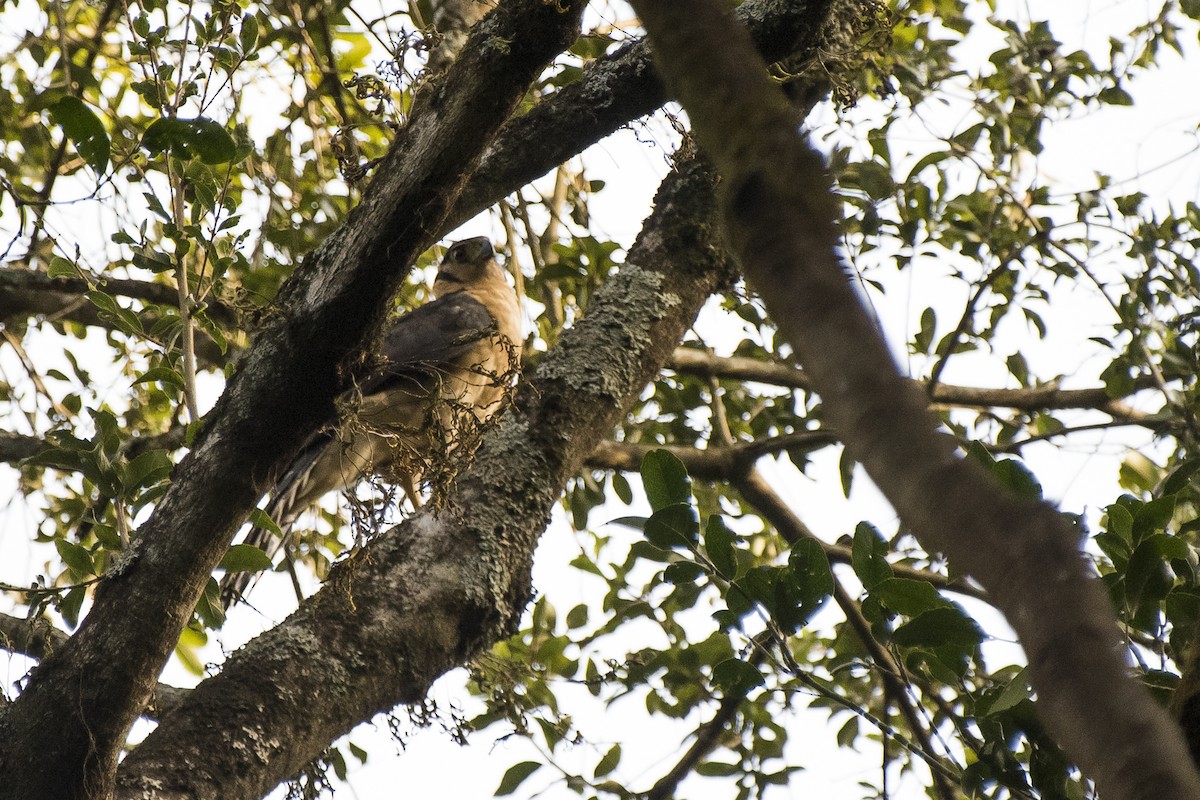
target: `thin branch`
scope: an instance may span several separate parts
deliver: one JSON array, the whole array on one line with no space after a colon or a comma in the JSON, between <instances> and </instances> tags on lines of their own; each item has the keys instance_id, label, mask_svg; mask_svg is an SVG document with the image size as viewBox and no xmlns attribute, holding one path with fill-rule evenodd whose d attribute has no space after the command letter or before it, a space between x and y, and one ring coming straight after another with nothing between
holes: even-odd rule
<instances>
[{"instance_id":1,"label":"thin branch","mask_svg":"<svg viewBox=\"0 0 1200 800\"><path fill-rule=\"evenodd\" d=\"M722 699L713 717L696 729L694 741L678 762L647 791L639 797L645 800L667 800L676 796L678 785L698 766L701 761L716 749L741 704L746 698L746 693L730 694ZM754 648L748 660L751 665L756 667L764 661L768 651L766 646Z\"/></svg>"},{"instance_id":2,"label":"thin branch","mask_svg":"<svg viewBox=\"0 0 1200 800\"><path fill-rule=\"evenodd\" d=\"M73 415L55 399L42 379L20 338L6 328L0 330L0 335L13 349L26 371L37 392L45 398L55 413L63 420L69 420Z\"/></svg>"},{"instance_id":3,"label":"thin branch","mask_svg":"<svg viewBox=\"0 0 1200 800\"><path fill-rule=\"evenodd\" d=\"M1152 797L1192 800L1200 795L1200 780L1177 726L1127 674L1122 643L1106 591L1077 548L1078 537L1055 508L1003 489L979 464L961 459L927 410L927 396L900 374L888 347L847 280L835 220L840 211L822 156L803 137L794 113L746 34L719 0L698 0L685 4L631 0L648 31L658 67L687 112L700 145L717 164L724 186L724 221L730 243L750 283L762 289L767 310L811 376L828 423L845 437L847 448L929 551L943 551L955 566L977 578L1016 631L1027 654L1040 717L1049 731L1103 791L1123 800Z\"/></svg>"},{"instance_id":4,"label":"thin branch","mask_svg":"<svg viewBox=\"0 0 1200 800\"><path fill-rule=\"evenodd\" d=\"M949 358L954 354L960 341L972 325L976 308L986 292L992 285L1007 269L1007 263L1003 261L992 269L976 287L966 304L955 328L944 341L944 350L933 368L925 385L926 391L931 397L936 395L941 375L948 363Z\"/></svg>"},{"instance_id":5,"label":"thin branch","mask_svg":"<svg viewBox=\"0 0 1200 800\"><path fill-rule=\"evenodd\" d=\"M938 383L933 390L931 401L945 405L982 408L1001 407L1025 411L1064 409L1094 409L1123 420L1156 425L1160 419L1138 411L1110 396L1106 388L1062 389L1056 384L1018 389L987 388L951 385ZM779 361L767 361L746 357L721 357L693 348L682 347L676 349L667 365L677 372L706 377L714 377L756 382L813 392L812 380L801 368ZM1141 376L1134 381L1131 394L1158 385L1153 376Z\"/></svg>"},{"instance_id":6,"label":"thin branch","mask_svg":"<svg viewBox=\"0 0 1200 800\"><path fill-rule=\"evenodd\" d=\"M850 595L835 575L833 598L875 664L889 694L895 701L921 751L929 756L924 760L930 767L930 775L939 796L944 800L953 800L958 796L952 787L959 780L955 771L962 768L942 764L940 768L934 763L937 759L931 736L911 695L906 671L887 648L877 640L857 601ZM798 529L808 530L801 520L795 515L756 469L751 469L741 483L751 485L751 494L769 510L765 510L751 501L750 504L766 518L768 513L777 518L789 532L794 534ZM816 539L810 533L803 538ZM787 516L779 513L782 508Z\"/></svg>"},{"instance_id":7,"label":"thin branch","mask_svg":"<svg viewBox=\"0 0 1200 800\"><path fill-rule=\"evenodd\" d=\"M839 442L837 435L830 431L816 430L785 434L760 440L704 449L676 445L634 444L610 441L602 442L588 458L587 465L596 468L635 472L639 470L646 453L652 450L664 449L677 456L686 465L691 476L706 480L727 480L744 473L753 462L766 455L792 449L814 450Z\"/></svg>"}]
</instances>

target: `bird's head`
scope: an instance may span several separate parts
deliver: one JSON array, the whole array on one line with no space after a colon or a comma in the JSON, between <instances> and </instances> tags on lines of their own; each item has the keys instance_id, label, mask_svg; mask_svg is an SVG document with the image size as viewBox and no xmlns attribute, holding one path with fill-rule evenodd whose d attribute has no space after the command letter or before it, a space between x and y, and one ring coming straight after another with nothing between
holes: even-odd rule
<instances>
[{"instance_id":1,"label":"bird's head","mask_svg":"<svg viewBox=\"0 0 1200 800\"><path fill-rule=\"evenodd\" d=\"M503 280L503 272L495 260L493 247L488 237L477 237L457 242L451 245L444 256L434 283L433 293L436 298L461 290L490 278L499 277Z\"/></svg>"}]
</instances>

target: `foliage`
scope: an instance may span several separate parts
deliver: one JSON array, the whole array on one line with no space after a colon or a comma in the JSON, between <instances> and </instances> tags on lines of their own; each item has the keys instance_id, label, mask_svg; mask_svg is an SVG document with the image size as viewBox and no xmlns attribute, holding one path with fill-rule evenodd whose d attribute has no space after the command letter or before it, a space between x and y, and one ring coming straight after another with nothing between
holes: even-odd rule
<instances>
[{"instance_id":1,"label":"foliage","mask_svg":"<svg viewBox=\"0 0 1200 800\"><path fill-rule=\"evenodd\" d=\"M355 206L366 176L410 112L433 36L422 4L374 21L354 3L71 3L11 5L0 14L29 17L27 34L5 38L0 61L0 231L7 264L80 286L78 300L50 313L6 309L0 397L10 429L47 445L18 463L22 503L40 516L31 537L48 548L46 569L7 591L8 609L77 626L93 586L114 564L161 494L206 405L288 274ZM549 588L530 608L523 629L469 666L473 716L448 727L528 740L532 754L504 771L495 794L530 796L551 781L566 796L670 796L689 774L740 798L774 794L809 764L791 743L803 721L826 717L838 747L882 749L885 765L862 796L885 796L911 774L935 798L954 786L976 797L1085 798L1091 789L1042 729L1020 657L994 645L1006 632L986 597L877 509L848 524L783 517L747 486L758 469L745 459L716 479L695 477L698 452L757 447L796 514L789 487L811 480L831 497L855 491L862 479L845 453L801 437L823 429L820 397L767 375L744 377L718 357L704 370L673 369L654 381L613 438L625 448L647 447L637 478L602 462L575 478L562 499L580 546L568 568L595 591L561 615ZM1175 57L1194 58L1196 4L1173 4L1100 47L1065 45L1051 25L995 2L900 0L889 7L890 47L870 31L867 63L836 74L835 96L858 104L814 122L845 203L844 246L865 292L887 324L900 317L908 367L963 450L1014 491L1040 497L1071 448L1096 446L1096 432L1132 426L1148 433L1123 438L1118 488L1096 485L1066 508L1110 593L1144 683L1167 702L1200 619L1200 560L1197 556L1197 269L1200 205L1163 202L1125 176L1097 170L1081 183L1059 180L1043 159L1053 126L1138 103L1138 81ZM531 313L530 361L582 314L629 244L610 240L592 197L619 190L574 162L511 196L481 223L506 238ZM686 349L787 369L792 357L747 286L714 301L718 323L700 322ZM575 722L575 705L673 721L674 743L697 733L675 772L649 790L645 763L609 731ZM637 34L601 20L627 19L627 8L603 6L591 29L529 93L527 107L580 79L582 68ZM363 532L330 504L293 537L299 568L320 576ZM203 675L204 645L226 620L211 584L177 650L182 663ZM346 774L347 759L337 746L296 781L314 792ZM234 547L222 569L262 571L271 566L258 550ZM673 137L678 120L664 113L637 125L642 140ZM1082 325L1065 307L1082 295L1107 316ZM421 269L396 302L408 308L426 296ZM596 755L584 770L566 765L562 754L588 744ZM1068 375L1053 354L1065 347L1087 368ZM980 401L968 389L1016 388ZM1068 400L1057 388L1104 390Z\"/></svg>"}]
</instances>

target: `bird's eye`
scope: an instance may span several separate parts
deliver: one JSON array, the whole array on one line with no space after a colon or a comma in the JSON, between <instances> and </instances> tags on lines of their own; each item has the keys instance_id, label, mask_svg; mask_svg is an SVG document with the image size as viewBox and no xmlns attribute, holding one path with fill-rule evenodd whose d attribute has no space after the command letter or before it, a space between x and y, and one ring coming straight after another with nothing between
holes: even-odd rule
<instances>
[{"instance_id":1,"label":"bird's eye","mask_svg":"<svg viewBox=\"0 0 1200 800\"><path fill-rule=\"evenodd\" d=\"M450 249L447 254L447 260L458 263L464 261L464 248L460 245Z\"/></svg>"}]
</instances>

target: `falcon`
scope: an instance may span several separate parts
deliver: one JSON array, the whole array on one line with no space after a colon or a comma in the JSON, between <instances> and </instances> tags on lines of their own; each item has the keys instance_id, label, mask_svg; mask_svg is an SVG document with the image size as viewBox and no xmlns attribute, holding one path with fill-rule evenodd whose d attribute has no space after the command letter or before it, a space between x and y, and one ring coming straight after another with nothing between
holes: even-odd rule
<instances>
[{"instance_id":1,"label":"falcon","mask_svg":"<svg viewBox=\"0 0 1200 800\"><path fill-rule=\"evenodd\" d=\"M284 531L325 493L352 488L367 475L381 475L399 485L415 506L420 504L419 485L457 472L455 464L468 457L484 424L506 405L519 364L520 314L517 296L509 285L488 238L478 237L454 243L446 252L433 285L433 301L397 318L382 336L374 364L361 381L338 398L339 415L310 438L277 481L265 511ZM221 581L221 598L227 608L241 598L254 573L228 573ZM283 544L278 536L256 526L245 539L274 557Z\"/></svg>"}]
</instances>

